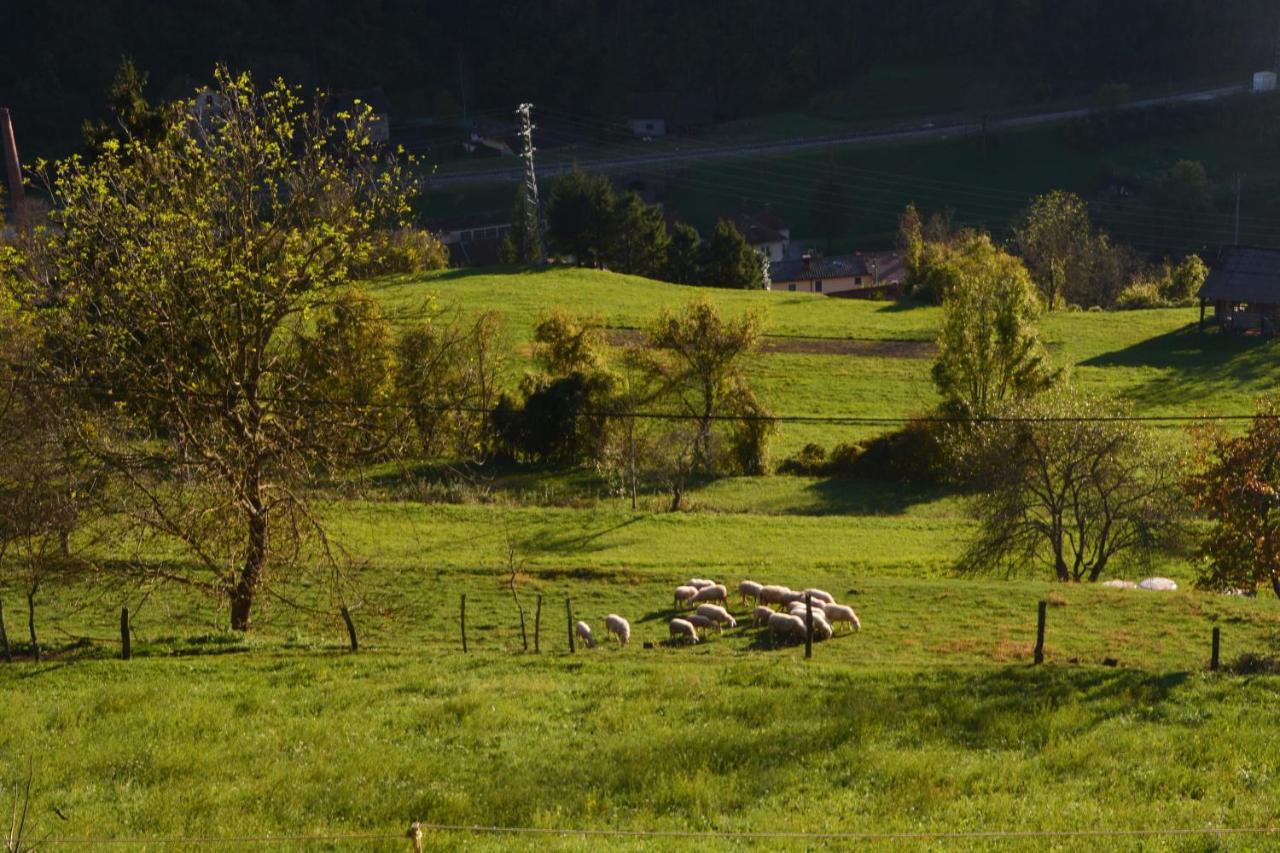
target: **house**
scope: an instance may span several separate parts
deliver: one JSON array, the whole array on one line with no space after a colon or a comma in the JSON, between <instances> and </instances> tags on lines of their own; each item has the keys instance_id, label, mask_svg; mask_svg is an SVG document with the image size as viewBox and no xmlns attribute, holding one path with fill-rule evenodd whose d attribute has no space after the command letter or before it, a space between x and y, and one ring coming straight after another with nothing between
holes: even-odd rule
<instances>
[{"instance_id":1,"label":"house","mask_svg":"<svg viewBox=\"0 0 1280 853\"><path fill-rule=\"evenodd\" d=\"M460 267L490 266L500 263L500 251L503 240L511 231L512 226L509 212L483 214L438 221L428 224L428 229L438 235L449 251L451 266Z\"/></svg>"},{"instance_id":2,"label":"house","mask_svg":"<svg viewBox=\"0 0 1280 853\"><path fill-rule=\"evenodd\" d=\"M771 281L770 290L781 291L821 293L833 296L874 298L901 294L901 260L894 262L894 253L856 254L827 257L806 253L798 259L771 263L769 270Z\"/></svg>"},{"instance_id":3,"label":"house","mask_svg":"<svg viewBox=\"0 0 1280 853\"><path fill-rule=\"evenodd\" d=\"M642 138L663 136L669 133L692 131L710 124L714 121L715 99L707 95L686 95L671 93L632 94L626 101L626 124L634 135Z\"/></svg>"},{"instance_id":4,"label":"house","mask_svg":"<svg viewBox=\"0 0 1280 853\"><path fill-rule=\"evenodd\" d=\"M767 257L772 264L782 261L786 258L791 236L790 228L772 211L743 208L731 214L728 218L743 235L749 245Z\"/></svg>"},{"instance_id":5,"label":"house","mask_svg":"<svg viewBox=\"0 0 1280 853\"><path fill-rule=\"evenodd\" d=\"M1228 245L1222 249L1198 294L1200 302L1200 327L1204 328L1206 307L1211 303L1214 308L1213 322L1225 331L1274 335L1280 327L1280 250Z\"/></svg>"}]
</instances>

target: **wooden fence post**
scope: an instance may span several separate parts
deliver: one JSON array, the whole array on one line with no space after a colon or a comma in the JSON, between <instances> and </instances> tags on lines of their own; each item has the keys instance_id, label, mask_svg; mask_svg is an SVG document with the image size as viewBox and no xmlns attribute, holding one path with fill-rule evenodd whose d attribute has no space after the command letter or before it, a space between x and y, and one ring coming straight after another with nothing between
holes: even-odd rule
<instances>
[{"instance_id":1,"label":"wooden fence post","mask_svg":"<svg viewBox=\"0 0 1280 853\"><path fill-rule=\"evenodd\" d=\"M350 648L352 652L358 651L358 643L356 631L350 612L347 606L344 604L340 606L340 612L349 636Z\"/></svg>"},{"instance_id":2,"label":"wooden fence post","mask_svg":"<svg viewBox=\"0 0 1280 853\"><path fill-rule=\"evenodd\" d=\"M4 621L3 601L0 599L0 642L6 662L11 664L12 660L12 653Z\"/></svg>"},{"instance_id":3,"label":"wooden fence post","mask_svg":"<svg viewBox=\"0 0 1280 853\"><path fill-rule=\"evenodd\" d=\"M1216 625L1212 630L1212 641L1211 650L1210 671L1216 671L1219 669L1220 635L1220 628Z\"/></svg>"},{"instance_id":4,"label":"wooden fence post","mask_svg":"<svg viewBox=\"0 0 1280 853\"><path fill-rule=\"evenodd\" d=\"M460 603L460 627L463 652L467 653L466 621L465 617L466 605L466 594L462 592Z\"/></svg>"},{"instance_id":5,"label":"wooden fence post","mask_svg":"<svg viewBox=\"0 0 1280 853\"><path fill-rule=\"evenodd\" d=\"M1044 657L1044 642L1046 618L1047 606L1047 602L1040 601L1038 607L1038 614L1036 642L1034 652L1034 664L1039 665L1043 663Z\"/></svg>"},{"instance_id":6,"label":"wooden fence post","mask_svg":"<svg viewBox=\"0 0 1280 853\"><path fill-rule=\"evenodd\" d=\"M566 613L569 647L571 655L576 652L573 621L572 617L571 602L571 598L566 598Z\"/></svg>"},{"instance_id":7,"label":"wooden fence post","mask_svg":"<svg viewBox=\"0 0 1280 853\"><path fill-rule=\"evenodd\" d=\"M806 615L805 658L809 660L812 656L813 634L813 622L812 597L810 593L805 593Z\"/></svg>"},{"instance_id":8,"label":"wooden fence post","mask_svg":"<svg viewBox=\"0 0 1280 853\"><path fill-rule=\"evenodd\" d=\"M537 597L537 601L535 613L535 653L540 653L540 622L543 597L540 592Z\"/></svg>"},{"instance_id":9,"label":"wooden fence post","mask_svg":"<svg viewBox=\"0 0 1280 853\"><path fill-rule=\"evenodd\" d=\"M131 660L131 645L130 622L129 611L127 607L122 607L121 611L120 620L121 643L122 649L122 660Z\"/></svg>"},{"instance_id":10,"label":"wooden fence post","mask_svg":"<svg viewBox=\"0 0 1280 853\"><path fill-rule=\"evenodd\" d=\"M420 822L414 820L411 824L406 833L406 837L410 840L414 853L422 853L423 849L423 832Z\"/></svg>"}]
</instances>

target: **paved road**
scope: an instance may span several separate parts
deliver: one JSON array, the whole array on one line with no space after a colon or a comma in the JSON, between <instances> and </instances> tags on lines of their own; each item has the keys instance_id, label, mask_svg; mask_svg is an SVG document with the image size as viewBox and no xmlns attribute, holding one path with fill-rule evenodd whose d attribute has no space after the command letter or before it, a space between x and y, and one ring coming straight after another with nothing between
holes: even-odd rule
<instances>
[{"instance_id":1,"label":"paved road","mask_svg":"<svg viewBox=\"0 0 1280 853\"><path fill-rule=\"evenodd\" d=\"M981 134L983 129L981 120L949 118L918 118L911 124L882 129L857 131L825 136L742 144L723 144L672 151L668 149L653 154L629 155L546 165L538 169L539 177L551 177L575 170L608 172L630 170L642 167L662 167L695 162L774 156L825 148L930 141ZM988 132L1064 122L1088 116L1099 109L1087 107L994 118L987 123ZM1209 101L1248 91L1248 85L1240 84L1179 93L1129 102L1120 108L1127 110L1160 105ZM523 177L519 165L505 168L461 173L436 175L431 178L431 187L445 187L471 184L515 181Z\"/></svg>"}]
</instances>

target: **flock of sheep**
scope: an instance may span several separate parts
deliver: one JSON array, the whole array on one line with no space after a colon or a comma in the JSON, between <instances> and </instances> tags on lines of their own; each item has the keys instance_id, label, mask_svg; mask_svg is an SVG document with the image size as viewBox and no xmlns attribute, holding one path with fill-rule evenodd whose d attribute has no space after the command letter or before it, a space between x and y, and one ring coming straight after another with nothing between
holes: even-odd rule
<instances>
[{"instance_id":1,"label":"flock of sheep","mask_svg":"<svg viewBox=\"0 0 1280 853\"><path fill-rule=\"evenodd\" d=\"M756 626L767 627L771 637L803 641L808 633L806 617L811 606L813 640L822 641L833 637L835 626L844 625L850 631L861 629L860 620L851 606L838 604L830 593L814 588L796 591L784 586L761 584L745 579L736 587L743 605L755 604L751 620ZM670 638L694 645L704 638L708 631L722 632L725 627L734 628L739 624L728 608L728 588L710 579L695 578L674 590L674 606L694 611L669 621ZM618 614L610 614L604 618L607 634L625 646L630 638L630 623ZM592 630L586 621L577 621L574 631L587 648L594 648L596 643Z\"/></svg>"}]
</instances>

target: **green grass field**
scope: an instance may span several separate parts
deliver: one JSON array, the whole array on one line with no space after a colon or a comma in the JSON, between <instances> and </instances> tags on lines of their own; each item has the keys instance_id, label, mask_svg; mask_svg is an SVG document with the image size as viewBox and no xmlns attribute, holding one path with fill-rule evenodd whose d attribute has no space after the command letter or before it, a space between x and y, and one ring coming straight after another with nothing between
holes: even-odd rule
<instances>
[{"instance_id":1,"label":"green grass field","mask_svg":"<svg viewBox=\"0 0 1280 853\"><path fill-rule=\"evenodd\" d=\"M0 597L20 661L0 667L0 805L7 809L31 761L35 833L97 849L114 839L154 839L134 849L299 849L304 842L279 836L339 836L307 849L404 850L407 822L541 828L693 832L931 832L1137 830L1270 826L1276 819L1280 677L1233 666L1245 654L1280 657L1280 602L1195 592L1193 564L1178 554L1114 566L1116 576L1171 575L1184 590L1166 594L1050 584L1031 567L1014 577L955 577L950 570L972 529L963 498L937 490L790 476L726 479L694 489L687 514L663 513L661 498L644 496L636 512L586 472L477 470L447 503L397 499L393 488L318 506L350 560L348 594L362 648L349 653L331 587L317 578L279 585L280 598L263 597L249 636L226 633L224 604L178 587L137 584L104 573L43 590L36 601L45 662L25 661L25 604L10 577L0 573ZM512 351L524 353L537 312L552 306L601 313L612 328L637 328L660 309L705 293L731 312L760 308L776 336L927 343L940 317L938 309L797 295L697 290L585 270L500 270L384 280L370 286L401 325L425 310L502 310ZM1150 414L1247 411L1278 379L1272 342L1195 333L1193 310L1052 314L1042 325L1054 358L1086 385L1115 394ZM813 660L745 625L692 648L665 645L672 587L692 575L821 586L857 607L864 629L817 645ZM760 354L750 370L766 401L778 413L908 415L934 403L928 358L874 355ZM810 849L852 840L486 834L431 832L427 849L735 849L758 846ZM1256 849L1269 840L1256 836L1157 836L933 839L912 846L975 849ZM565 601L600 634L605 613L623 613L633 624L632 645L566 652ZM516 545L517 585L532 646L536 602L541 595L540 654L525 653L507 573L507 543ZM784 425L778 456L813 440L829 445L849 437L820 426ZM1030 666L1038 600L1049 601L1045 667ZM135 660L117 661L120 606L132 610ZM1221 628L1224 672L1206 672L1212 628ZM461 653L458 601L466 594L469 653ZM131 544L107 543L103 557L125 557ZM196 843L242 835L275 840Z\"/></svg>"}]
</instances>

